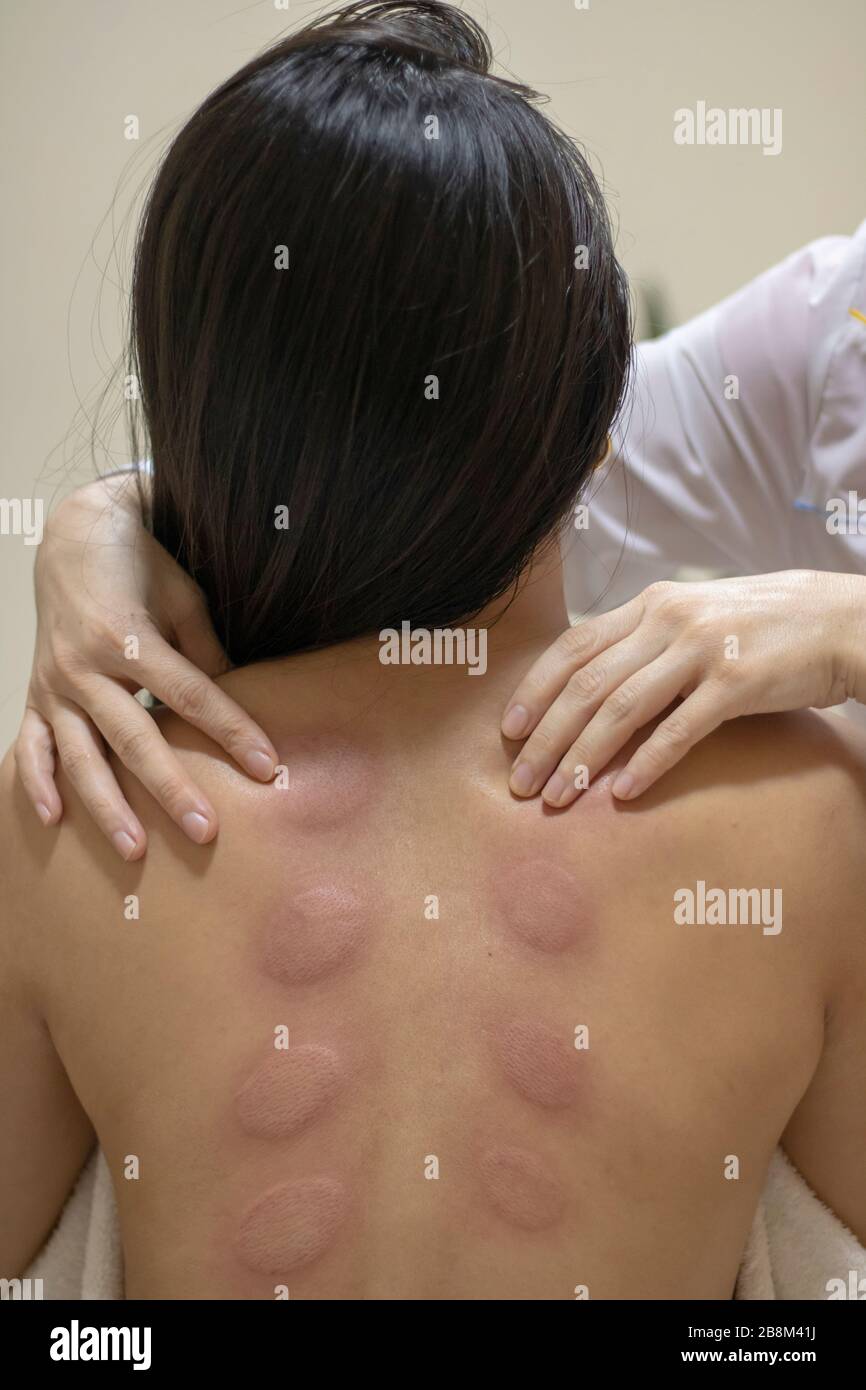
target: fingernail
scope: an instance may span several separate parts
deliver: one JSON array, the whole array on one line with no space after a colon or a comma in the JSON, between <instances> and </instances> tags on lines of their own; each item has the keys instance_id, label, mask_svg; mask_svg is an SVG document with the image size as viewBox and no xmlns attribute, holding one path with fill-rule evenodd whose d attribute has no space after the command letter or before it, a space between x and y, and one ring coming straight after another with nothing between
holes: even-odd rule
<instances>
[{"instance_id":1,"label":"fingernail","mask_svg":"<svg viewBox=\"0 0 866 1390\"><path fill-rule=\"evenodd\" d=\"M542 792L543 799L550 804L557 804L564 795L568 787L566 780L560 773L556 773L549 780Z\"/></svg>"},{"instance_id":2,"label":"fingernail","mask_svg":"<svg viewBox=\"0 0 866 1390\"><path fill-rule=\"evenodd\" d=\"M633 776L630 772L624 771L617 776L612 785L612 794L618 798L623 799L628 799L635 784L635 780Z\"/></svg>"},{"instance_id":3,"label":"fingernail","mask_svg":"<svg viewBox=\"0 0 866 1390\"><path fill-rule=\"evenodd\" d=\"M512 772L510 779L511 789L518 795L528 795L532 790L535 780L535 775L530 765L521 761Z\"/></svg>"},{"instance_id":4,"label":"fingernail","mask_svg":"<svg viewBox=\"0 0 866 1390\"><path fill-rule=\"evenodd\" d=\"M254 749L246 753L243 758L243 765L252 776L263 781L268 781L273 777L275 769L274 759L268 754L262 751Z\"/></svg>"},{"instance_id":5,"label":"fingernail","mask_svg":"<svg viewBox=\"0 0 866 1390\"><path fill-rule=\"evenodd\" d=\"M124 860L128 860L134 852L136 848L136 842L127 832L120 830L113 833L112 838L112 842L118 852Z\"/></svg>"},{"instance_id":6,"label":"fingernail","mask_svg":"<svg viewBox=\"0 0 866 1390\"><path fill-rule=\"evenodd\" d=\"M51 820L51 813L46 804L41 802L36 804L36 811L43 825L48 825Z\"/></svg>"},{"instance_id":7,"label":"fingernail","mask_svg":"<svg viewBox=\"0 0 866 1390\"><path fill-rule=\"evenodd\" d=\"M524 706L517 704L509 708L502 720L502 732L505 737L512 740L521 738L527 729L529 721L529 713Z\"/></svg>"},{"instance_id":8,"label":"fingernail","mask_svg":"<svg viewBox=\"0 0 866 1390\"><path fill-rule=\"evenodd\" d=\"M199 813L190 811L184 814L181 820L181 824L187 836L195 842L200 844L204 843L210 833L210 826L208 820Z\"/></svg>"}]
</instances>

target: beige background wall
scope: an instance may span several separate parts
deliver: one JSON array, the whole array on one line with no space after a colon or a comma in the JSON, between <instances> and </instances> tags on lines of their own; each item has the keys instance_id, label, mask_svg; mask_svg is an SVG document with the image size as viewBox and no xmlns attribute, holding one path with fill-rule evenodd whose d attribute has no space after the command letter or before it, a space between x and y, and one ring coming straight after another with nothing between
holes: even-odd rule
<instances>
[{"instance_id":1,"label":"beige background wall","mask_svg":"<svg viewBox=\"0 0 866 1390\"><path fill-rule=\"evenodd\" d=\"M851 230L866 213L866 5L863 0L594 0L582 11L572 0L468 0L466 7L487 25L502 64L552 97L552 113L596 157L619 219L621 255L634 281L658 284L675 321L690 316L813 236ZM322 7L293 0L287 11L268 0L74 0L65 4L4 0L0 12L0 101L6 205L1 227L3 448L0 454L0 497L53 497L90 472L89 417L119 348L122 301L117 286L131 232L122 222L165 140L212 86L285 28ZM30 578L34 551L17 536L0 535L0 748L14 737L25 693L34 628ZM784 149L775 159L752 147L677 147L673 140L673 111L703 101L720 107L782 107ZM132 113L140 120L141 138L136 144L124 138L124 119ZM122 433L103 438L124 462ZM105 419L118 409L116 390L106 398Z\"/></svg>"}]
</instances>

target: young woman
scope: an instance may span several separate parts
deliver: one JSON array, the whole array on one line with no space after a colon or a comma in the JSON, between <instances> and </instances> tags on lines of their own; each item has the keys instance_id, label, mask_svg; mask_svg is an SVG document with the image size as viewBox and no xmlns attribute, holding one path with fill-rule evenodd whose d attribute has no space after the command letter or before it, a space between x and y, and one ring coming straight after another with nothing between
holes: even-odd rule
<instances>
[{"instance_id":1,"label":"young woman","mask_svg":"<svg viewBox=\"0 0 866 1390\"><path fill-rule=\"evenodd\" d=\"M112 767L136 824L148 826L148 855L118 857L68 787L64 834L44 836L6 759L0 791L0 991L0 1271L18 1273L41 1244L95 1138L106 1155L117 1194L128 1296L146 1298L729 1298L769 1161L779 1141L813 1187L861 1239L866 1238L864 1050L866 751L855 730L818 715L743 721L715 734L640 803L621 806L606 793L624 755L564 814L509 795L505 775L517 749L497 732L497 715L520 676L566 625L559 535L606 449L626 384L630 342L627 298L601 195L584 161L517 85L490 77L486 38L460 13L436 3L354 5L274 46L205 100L161 165L140 231L133 286L133 353L153 474L144 497L155 538L198 587L234 670L217 681L223 719L239 707L269 735L270 782L251 781L172 713L156 715L171 760L151 774L164 813L118 762ZM137 688L154 631L132 611L113 634L124 683ZM118 751L135 764L151 715L141 710ZM190 794L193 787L221 809L220 836ZM107 738L113 714L96 696L92 719ZM84 741L69 776L94 753Z\"/></svg>"}]
</instances>

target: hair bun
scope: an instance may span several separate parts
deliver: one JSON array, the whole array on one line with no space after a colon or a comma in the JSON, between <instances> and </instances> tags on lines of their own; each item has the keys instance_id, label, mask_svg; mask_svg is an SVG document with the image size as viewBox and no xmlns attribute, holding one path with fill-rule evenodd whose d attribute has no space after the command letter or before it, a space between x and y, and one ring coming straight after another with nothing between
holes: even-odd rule
<instances>
[{"instance_id":1,"label":"hair bun","mask_svg":"<svg viewBox=\"0 0 866 1390\"><path fill-rule=\"evenodd\" d=\"M492 53L487 35L474 20L451 5L440 0L358 0L313 20L307 31L311 36L365 44L391 50L423 64L458 66L485 76L488 72L492 61Z\"/></svg>"}]
</instances>

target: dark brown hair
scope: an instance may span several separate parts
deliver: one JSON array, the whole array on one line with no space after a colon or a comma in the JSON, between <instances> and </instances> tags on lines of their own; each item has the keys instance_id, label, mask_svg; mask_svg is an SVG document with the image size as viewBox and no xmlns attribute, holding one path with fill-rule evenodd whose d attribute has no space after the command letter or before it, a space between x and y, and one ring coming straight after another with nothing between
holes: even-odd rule
<instances>
[{"instance_id":1,"label":"dark brown hair","mask_svg":"<svg viewBox=\"0 0 866 1390\"><path fill-rule=\"evenodd\" d=\"M491 76L487 36L468 17L444 2L351 3L275 44L212 92L174 140L157 174L139 231L134 268L131 369L139 379L146 440L132 440L153 458L152 530L204 589L218 633L236 665L341 641L403 622L432 628L464 620L509 590L534 551L556 532L601 454L624 390L630 355L630 305L601 192L582 154L539 111L528 88Z\"/></svg>"}]
</instances>

